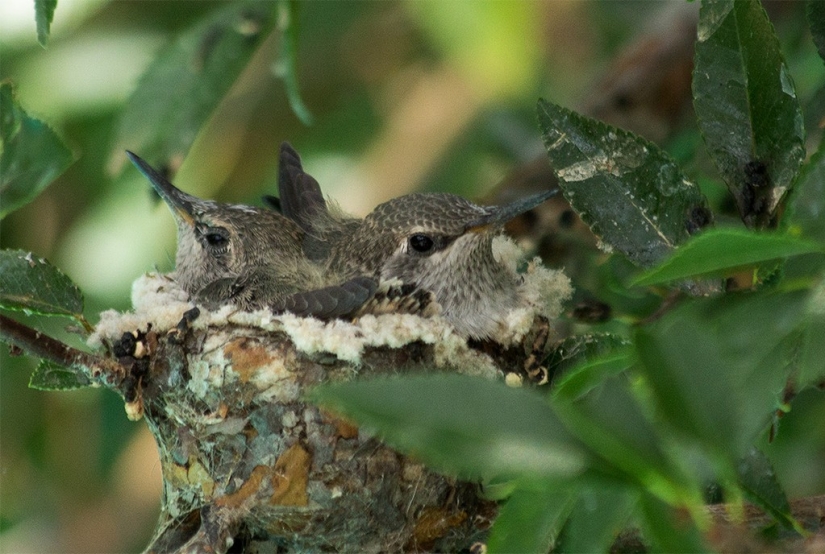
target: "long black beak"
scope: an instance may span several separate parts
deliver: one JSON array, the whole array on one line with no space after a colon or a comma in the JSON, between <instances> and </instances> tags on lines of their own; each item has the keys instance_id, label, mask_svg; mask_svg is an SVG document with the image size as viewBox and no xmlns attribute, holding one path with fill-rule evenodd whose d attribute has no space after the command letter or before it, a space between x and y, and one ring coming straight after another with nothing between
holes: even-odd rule
<instances>
[{"instance_id":1,"label":"long black beak","mask_svg":"<svg viewBox=\"0 0 825 554\"><path fill-rule=\"evenodd\" d=\"M159 172L152 167L145 161L135 154L127 150L126 153L133 163L150 182L155 190L167 204L175 215L190 223L194 223L194 206L200 199L187 194L178 189Z\"/></svg>"},{"instance_id":2,"label":"long black beak","mask_svg":"<svg viewBox=\"0 0 825 554\"><path fill-rule=\"evenodd\" d=\"M490 207L489 213L467 224L465 228L465 232L478 232L501 225L517 216L539 205L548 199L559 193L558 188L540 193L500 206Z\"/></svg>"}]
</instances>

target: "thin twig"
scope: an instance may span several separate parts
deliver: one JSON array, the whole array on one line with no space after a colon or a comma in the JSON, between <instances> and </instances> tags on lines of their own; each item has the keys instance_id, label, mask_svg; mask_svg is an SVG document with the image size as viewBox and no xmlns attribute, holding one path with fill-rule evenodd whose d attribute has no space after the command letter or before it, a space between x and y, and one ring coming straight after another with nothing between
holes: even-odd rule
<instances>
[{"instance_id":1,"label":"thin twig","mask_svg":"<svg viewBox=\"0 0 825 554\"><path fill-rule=\"evenodd\" d=\"M0 314L0 340L20 348L29 354L63 366L83 369L89 378L117 391L127 373L127 369L115 360L79 350L4 315Z\"/></svg>"}]
</instances>

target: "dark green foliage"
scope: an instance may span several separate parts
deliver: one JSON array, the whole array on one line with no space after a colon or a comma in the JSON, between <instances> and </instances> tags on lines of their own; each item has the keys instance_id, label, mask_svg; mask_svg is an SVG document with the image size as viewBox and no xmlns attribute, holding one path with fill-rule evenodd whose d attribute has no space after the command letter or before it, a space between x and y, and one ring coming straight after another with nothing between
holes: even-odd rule
<instances>
[{"instance_id":1,"label":"dark green foliage","mask_svg":"<svg viewBox=\"0 0 825 554\"><path fill-rule=\"evenodd\" d=\"M45 47L48 41L50 32L50 27L57 4L57 0L34 0L38 42Z\"/></svg>"},{"instance_id":2,"label":"dark green foliage","mask_svg":"<svg viewBox=\"0 0 825 554\"><path fill-rule=\"evenodd\" d=\"M825 253L825 245L788 235L772 234L760 234L727 228L709 230L691 240L657 267L646 272L631 282L631 286L643 286L659 284L691 277L720 276L725 277L743 270L752 269L761 264L782 258L809 253Z\"/></svg>"},{"instance_id":3,"label":"dark green foliage","mask_svg":"<svg viewBox=\"0 0 825 554\"><path fill-rule=\"evenodd\" d=\"M652 495L642 493L640 503L643 525L642 531L644 535L654 546L654 552L685 553L697 553L712 552L709 548L703 544L697 528L685 522L683 513L679 513L676 508L668 505Z\"/></svg>"},{"instance_id":4,"label":"dark green foliage","mask_svg":"<svg viewBox=\"0 0 825 554\"><path fill-rule=\"evenodd\" d=\"M608 463L608 467L621 474L629 481L634 481L652 493L675 502L691 485L673 465L662 448L662 437L644 412L642 407L621 378L607 378L601 385L572 404L562 401L555 402L554 406L567 426L584 442Z\"/></svg>"},{"instance_id":5,"label":"dark green foliage","mask_svg":"<svg viewBox=\"0 0 825 554\"><path fill-rule=\"evenodd\" d=\"M622 346L631 344L628 340L619 336L605 333L606 334L575 335L567 338L556 346L544 362L557 376L566 375L570 369L583 363L598 360L601 355L611 353Z\"/></svg>"},{"instance_id":6,"label":"dark green foliage","mask_svg":"<svg viewBox=\"0 0 825 554\"><path fill-rule=\"evenodd\" d=\"M693 85L694 103L698 121L709 152L737 203L741 217L748 226L760 228L774 224L777 210L793 182L805 156L803 119L792 78L779 49L779 43L767 15L757 0L711 0L702 3L698 31Z\"/></svg>"},{"instance_id":7,"label":"dark green foliage","mask_svg":"<svg viewBox=\"0 0 825 554\"><path fill-rule=\"evenodd\" d=\"M553 373L555 382L554 395L561 399L574 400L601 383L608 376L617 374L629 368L635 362L630 341L613 335L582 335L570 337L557 346L552 354L545 363Z\"/></svg>"},{"instance_id":8,"label":"dark green foliage","mask_svg":"<svg viewBox=\"0 0 825 554\"><path fill-rule=\"evenodd\" d=\"M586 454L580 443L569 434L551 408L534 392L506 387L502 384L458 375L439 375L378 380L330 385L316 389L310 399L343 414L376 431L386 442L407 452L415 452L416 456L439 468L465 477L488 478L500 475L522 474L542 476L549 479L569 478L581 472L585 466Z\"/></svg>"},{"instance_id":9,"label":"dark green foliage","mask_svg":"<svg viewBox=\"0 0 825 554\"><path fill-rule=\"evenodd\" d=\"M298 22L299 3L295 0L278 0L278 28L281 33L279 59L274 69L276 74L283 79L290 105L296 116L306 125L311 125L313 120L312 114L304 103L300 95L297 72L297 45L299 29Z\"/></svg>"},{"instance_id":10,"label":"dark green foliage","mask_svg":"<svg viewBox=\"0 0 825 554\"><path fill-rule=\"evenodd\" d=\"M800 231L804 237L816 240L821 243L825 243L825 220L822 216L825 211L825 148L821 148L813 154L804 168L794 188L794 195L790 203L787 218L792 229Z\"/></svg>"},{"instance_id":11,"label":"dark green foliage","mask_svg":"<svg viewBox=\"0 0 825 554\"><path fill-rule=\"evenodd\" d=\"M821 58L825 59L825 3L818 0L807 0L807 15L813 41L816 46Z\"/></svg>"},{"instance_id":12,"label":"dark green foliage","mask_svg":"<svg viewBox=\"0 0 825 554\"><path fill-rule=\"evenodd\" d=\"M823 386L825 382L825 313L821 304L821 297L823 293L822 286L820 282L818 293L809 304L807 318L807 324L802 335L801 350L799 357L799 367L797 377L797 383L800 389L810 386Z\"/></svg>"},{"instance_id":13,"label":"dark green foliage","mask_svg":"<svg viewBox=\"0 0 825 554\"><path fill-rule=\"evenodd\" d=\"M595 233L606 243L641 267L649 267L659 262L677 246L712 221L706 200L696 185L690 183L672 158L652 143L630 133L609 126L540 99L538 106L539 123L550 160L566 198Z\"/></svg>"},{"instance_id":14,"label":"dark green foliage","mask_svg":"<svg viewBox=\"0 0 825 554\"><path fill-rule=\"evenodd\" d=\"M27 252L16 250L0 250L0 307L7 309L24 311L28 313L56 316L68 316L82 321L83 305L83 295L77 286L64 274L45 260Z\"/></svg>"},{"instance_id":15,"label":"dark green foliage","mask_svg":"<svg viewBox=\"0 0 825 554\"><path fill-rule=\"evenodd\" d=\"M557 381L554 387L554 393L557 397L569 400L576 399L598 385L607 377L621 373L630 368L634 362L632 349L627 348L578 364Z\"/></svg>"},{"instance_id":16,"label":"dark green foliage","mask_svg":"<svg viewBox=\"0 0 825 554\"><path fill-rule=\"evenodd\" d=\"M29 383L30 388L47 391L58 391L73 390L89 386L91 382L85 374L81 372L54 364L42 359L32 374Z\"/></svg>"},{"instance_id":17,"label":"dark green foliage","mask_svg":"<svg viewBox=\"0 0 825 554\"><path fill-rule=\"evenodd\" d=\"M791 517L789 502L779 482L769 459L757 447L752 447L740 460L737 466L739 483L749 500L763 509L783 525L792 529L800 530L799 524Z\"/></svg>"},{"instance_id":18,"label":"dark green foliage","mask_svg":"<svg viewBox=\"0 0 825 554\"><path fill-rule=\"evenodd\" d=\"M570 511L574 496L565 490L560 490L555 486L546 481L527 481L519 484L511 496L501 507L497 520L497 524L491 532L487 544L489 553L538 552L548 552Z\"/></svg>"},{"instance_id":19,"label":"dark green foliage","mask_svg":"<svg viewBox=\"0 0 825 554\"><path fill-rule=\"evenodd\" d=\"M181 36L158 56L141 79L120 119L119 131L111 154L121 158L125 149L136 152L156 167L176 170L200 131L262 42L276 25L278 3L249 2L229 5L217 11Z\"/></svg>"},{"instance_id":20,"label":"dark green foliage","mask_svg":"<svg viewBox=\"0 0 825 554\"><path fill-rule=\"evenodd\" d=\"M707 448L732 462L743 454L759 432L765 429L791 368L786 365L785 343L802 325L805 304L808 296L805 292L783 293L771 292L734 295L697 301L679 308L653 324L637 331L636 343L643 370L663 414L672 425L700 442Z\"/></svg>"},{"instance_id":21,"label":"dark green foliage","mask_svg":"<svg viewBox=\"0 0 825 554\"><path fill-rule=\"evenodd\" d=\"M0 86L0 155L0 218L28 203L65 170L74 160L73 154L47 124L26 114L16 101L11 83L3 82Z\"/></svg>"},{"instance_id":22,"label":"dark green foliage","mask_svg":"<svg viewBox=\"0 0 825 554\"><path fill-rule=\"evenodd\" d=\"M604 486L588 488L580 492L579 496L572 509L561 537L556 545L555 551L561 553L608 552L617 534L621 531L633 514L633 508L638 502L636 493L628 487Z\"/></svg>"}]
</instances>

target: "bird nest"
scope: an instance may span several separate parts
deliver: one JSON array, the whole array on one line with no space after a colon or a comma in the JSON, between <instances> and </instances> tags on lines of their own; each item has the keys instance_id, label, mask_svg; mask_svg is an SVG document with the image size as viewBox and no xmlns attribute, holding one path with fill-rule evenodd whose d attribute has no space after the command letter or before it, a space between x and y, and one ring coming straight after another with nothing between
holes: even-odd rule
<instances>
[{"instance_id":1,"label":"bird nest","mask_svg":"<svg viewBox=\"0 0 825 554\"><path fill-rule=\"evenodd\" d=\"M133 284L133 313L104 312L90 341L93 346L107 345L131 372L126 399L130 418L144 417L158 443L164 483L162 515L149 551L226 551L233 542L253 552L257 542L277 537L288 550L461 550L482 537L495 513L495 505L481 498L477 486L437 474L381 444L371 433L305 402L305 393L316 385L356 378L449 371L498 380L506 374L533 377L528 366L536 360L536 340L545 349L549 321L558 316L571 291L567 278L532 261L524 270L525 303L507 315L508 328L493 343L468 345L440 316L425 317L407 314L364 315L355 321L322 321L263 311L242 312L229 305L213 312L199 311L170 276L147 274ZM506 241L499 255L515 257L512 242Z\"/></svg>"}]
</instances>

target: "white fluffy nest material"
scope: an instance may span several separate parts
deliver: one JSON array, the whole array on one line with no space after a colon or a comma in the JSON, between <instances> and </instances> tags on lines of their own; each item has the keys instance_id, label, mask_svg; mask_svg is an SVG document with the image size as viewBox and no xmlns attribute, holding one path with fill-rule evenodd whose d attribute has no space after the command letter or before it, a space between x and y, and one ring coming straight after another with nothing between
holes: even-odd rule
<instances>
[{"instance_id":1,"label":"white fluffy nest material","mask_svg":"<svg viewBox=\"0 0 825 554\"><path fill-rule=\"evenodd\" d=\"M229 304L214 312L204 312L190 324L195 329L233 325L286 333L299 351L309 354L329 353L344 361L358 365L365 347L385 347L398 348L418 340L436 347L436 361L439 366L474 367L481 373L497 372L487 356L469 348L465 340L455 334L451 326L440 316L425 317L403 314L364 315L353 321L334 320L325 322L314 318L297 317L291 314L274 314L267 309L250 312L239 311ZM124 313L111 310L100 313L100 321L88 342L91 347L100 348L104 340L116 341L126 332L145 331L150 323L154 331L161 332L174 328L186 312L196 306L174 280L174 274L167 275L151 273L139 277L133 284L132 293L133 311ZM569 279L560 271L546 269L536 257L528 264L526 272L522 274L522 305L514 306L507 318L507 329L496 339L504 346L518 343L529 330L535 315L542 315L552 320L559 316L564 302L570 298L572 291ZM494 255L514 271L524 252L510 239L499 237L494 242Z\"/></svg>"}]
</instances>

